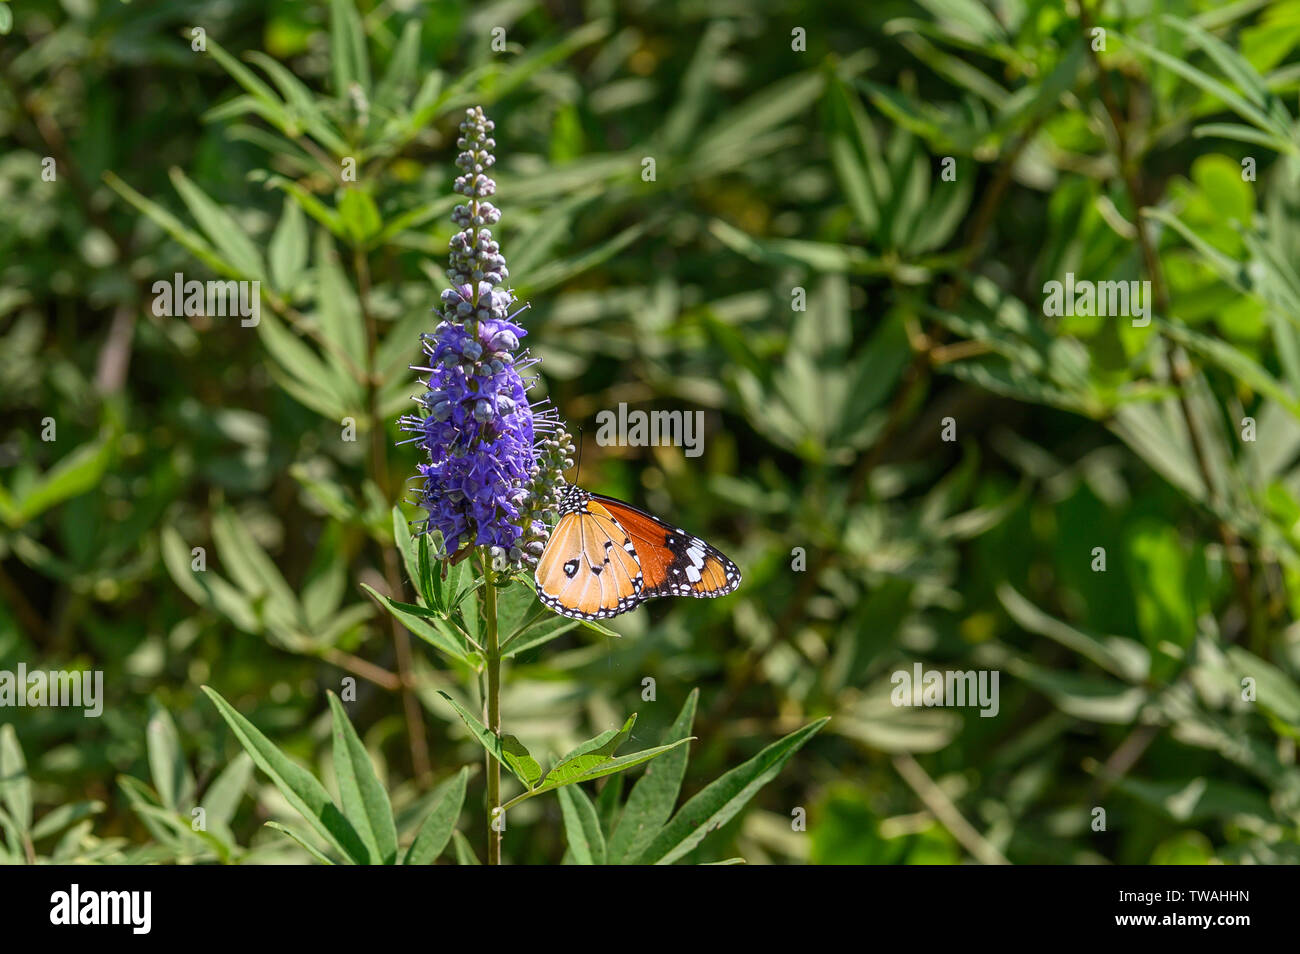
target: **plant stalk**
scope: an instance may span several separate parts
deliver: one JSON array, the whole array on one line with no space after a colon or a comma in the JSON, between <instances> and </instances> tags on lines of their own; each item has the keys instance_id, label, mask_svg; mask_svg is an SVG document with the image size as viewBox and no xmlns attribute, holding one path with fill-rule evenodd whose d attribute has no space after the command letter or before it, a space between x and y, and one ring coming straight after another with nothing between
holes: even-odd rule
<instances>
[{"instance_id":1,"label":"plant stalk","mask_svg":"<svg viewBox=\"0 0 1300 954\"><path fill-rule=\"evenodd\" d=\"M494 735L500 736L500 672L501 656L497 620L497 601L496 586L486 559L486 551L483 551L485 577L483 603L485 623L485 651L487 670L487 688L485 702L485 718L487 726ZM488 841L487 860L488 865L499 865L501 852L500 807L500 764L490 753L486 757L487 787Z\"/></svg>"}]
</instances>

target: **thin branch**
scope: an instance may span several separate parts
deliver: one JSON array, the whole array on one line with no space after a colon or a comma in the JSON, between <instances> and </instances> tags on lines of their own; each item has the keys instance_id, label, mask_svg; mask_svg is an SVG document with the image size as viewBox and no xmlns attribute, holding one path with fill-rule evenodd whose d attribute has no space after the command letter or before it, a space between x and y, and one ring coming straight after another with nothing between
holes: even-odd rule
<instances>
[{"instance_id":1,"label":"thin branch","mask_svg":"<svg viewBox=\"0 0 1300 954\"><path fill-rule=\"evenodd\" d=\"M413 770L421 784L427 784L432 777L422 710L413 690L412 657L409 634L396 617L389 614ZM370 423L369 462L371 475L386 500L390 500L390 480L384 429L379 406L379 389L372 372L366 375ZM354 250L354 266L358 283L359 302L366 329L368 350L367 371L373 372L378 342L376 319L369 306L371 285L368 262L364 251L359 247ZM391 598L401 601L404 597L400 573L394 547L381 544L385 581Z\"/></svg>"},{"instance_id":2,"label":"thin branch","mask_svg":"<svg viewBox=\"0 0 1300 954\"><path fill-rule=\"evenodd\" d=\"M380 687L390 691L397 691L403 688L403 682L398 675L354 655L333 647L328 647L319 655L323 660L348 671Z\"/></svg>"},{"instance_id":3,"label":"thin branch","mask_svg":"<svg viewBox=\"0 0 1300 954\"><path fill-rule=\"evenodd\" d=\"M1150 234L1137 167L1131 152L1130 121L1122 113L1107 71L1091 44L1084 44L1096 72L1101 101L1114 130L1119 172L1132 205L1136 238L1151 285L1156 312L1169 318L1169 297L1158 253ZM1178 402L1198 471L1205 488L1205 504L1212 512L1216 490L1201 437L1197 429L1188 396L1186 384L1193 374L1187 355L1166 337L1161 335L1168 370L1178 395ZM1250 579L1249 559L1240 556L1245 550L1238 534L1223 518L1217 518L1217 528L1228 558L1238 599L1246 616L1246 626L1253 648L1260 652L1263 638ZM1080 3L1080 25L1085 36L1091 33L1092 20L1087 5ZM1136 106L1130 102L1130 118Z\"/></svg>"},{"instance_id":4,"label":"thin branch","mask_svg":"<svg viewBox=\"0 0 1300 954\"><path fill-rule=\"evenodd\" d=\"M972 856L985 865L1010 865L1006 857L967 821L955 805L909 753L901 753L893 756L892 763L898 773L935 817Z\"/></svg>"}]
</instances>

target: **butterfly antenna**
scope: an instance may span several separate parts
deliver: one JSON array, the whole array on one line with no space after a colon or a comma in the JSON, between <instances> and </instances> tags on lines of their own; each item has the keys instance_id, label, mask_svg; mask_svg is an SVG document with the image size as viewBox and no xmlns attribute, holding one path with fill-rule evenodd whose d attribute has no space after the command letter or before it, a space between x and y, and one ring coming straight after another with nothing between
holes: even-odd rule
<instances>
[{"instance_id":1,"label":"butterfly antenna","mask_svg":"<svg viewBox=\"0 0 1300 954\"><path fill-rule=\"evenodd\" d=\"M583 430L580 425L578 428L579 434L577 460L575 470L575 478L574 483L576 484L581 472L581 467L583 448Z\"/></svg>"}]
</instances>

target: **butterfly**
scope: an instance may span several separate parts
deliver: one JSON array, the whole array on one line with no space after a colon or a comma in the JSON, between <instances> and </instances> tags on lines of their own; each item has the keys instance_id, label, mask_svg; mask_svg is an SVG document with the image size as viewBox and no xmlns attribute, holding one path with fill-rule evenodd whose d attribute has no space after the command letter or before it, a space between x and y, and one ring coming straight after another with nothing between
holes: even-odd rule
<instances>
[{"instance_id":1,"label":"butterfly","mask_svg":"<svg viewBox=\"0 0 1300 954\"><path fill-rule=\"evenodd\" d=\"M742 577L735 564L712 545L620 500L591 493L569 483L561 495L558 521L534 570L538 599L551 610L568 617L591 620L610 617L632 610L648 599L664 596L718 597L735 591Z\"/></svg>"}]
</instances>

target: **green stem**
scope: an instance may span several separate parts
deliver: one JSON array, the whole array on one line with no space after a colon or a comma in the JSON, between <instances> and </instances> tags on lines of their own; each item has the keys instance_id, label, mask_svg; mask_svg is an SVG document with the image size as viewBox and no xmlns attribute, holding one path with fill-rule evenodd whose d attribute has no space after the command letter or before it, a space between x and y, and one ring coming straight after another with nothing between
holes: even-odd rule
<instances>
[{"instance_id":1,"label":"green stem","mask_svg":"<svg viewBox=\"0 0 1300 954\"><path fill-rule=\"evenodd\" d=\"M485 623L485 651L487 670L486 725L493 734L500 736L500 674L501 654L498 638L496 585L492 578L490 566L483 550L485 580L483 600ZM488 825L488 865L500 865L501 833L496 823L500 810L500 763L489 754L486 758Z\"/></svg>"}]
</instances>

